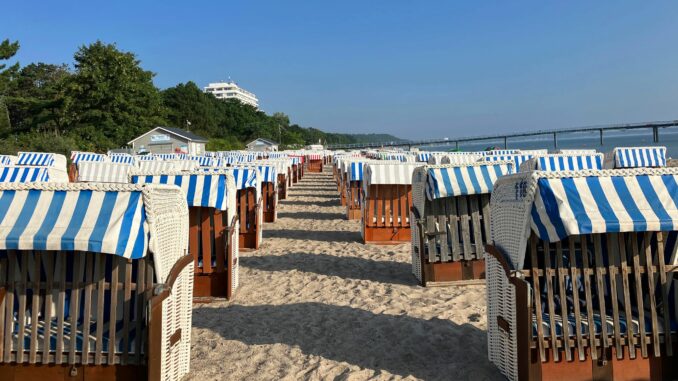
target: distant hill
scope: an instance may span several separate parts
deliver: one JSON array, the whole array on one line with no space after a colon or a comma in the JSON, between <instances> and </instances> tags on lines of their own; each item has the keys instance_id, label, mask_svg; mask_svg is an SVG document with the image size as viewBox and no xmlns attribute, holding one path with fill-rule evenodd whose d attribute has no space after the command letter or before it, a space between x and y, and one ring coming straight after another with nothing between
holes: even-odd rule
<instances>
[{"instance_id":1,"label":"distant hill","mask_svg":"<svg viewBox=\"0 0 678 381\"><path fill-rule=\"evenodd\" d=\"M369 143L392 142L402 142L407 141L389 134L348 134L328 133L324 133L323 137L327 144L352 144Z\"/></svg>"},{"instance_id":2,"label":"distant hill","mask_svg":"<svg viewBox=\"0 0 678 381\"><path fill-rule=\"evenodd\" d=\"M386 142L403 142L407 140L388 134L346 134L356 143L365 143Z\"/></svg>"}]
</instances>

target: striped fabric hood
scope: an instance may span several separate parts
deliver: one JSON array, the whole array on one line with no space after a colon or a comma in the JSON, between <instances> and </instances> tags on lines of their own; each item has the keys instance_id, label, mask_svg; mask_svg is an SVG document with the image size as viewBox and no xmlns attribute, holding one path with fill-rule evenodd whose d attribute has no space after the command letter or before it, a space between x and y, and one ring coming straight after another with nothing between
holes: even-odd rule
<instances>
[{"instance_id":1,"label":"striped fabric hood","mask_svg":"<svg viewBox=\"0 0 678 381\"><path fill-rule=\"evenodd\" d=\"M85 161L80 163L78 166L78 182L90 182L113 183L128 183L129 179L129 174L134 167L130 164L107 162L89 162Z\"/></svg>"},{"instance_id":2,"label":"striped fabric hood","mask_svg":"<svg viewBox=\"0 0 678 381\"><path fill-rule=\"evenodd\" d=\"M84 185L76 186L49 187L31 186L13 187L3 183L0 187L0 250L39 250L92 251L135 259L144 257L147 251L149 230L146 220L142 187L125 187L104 191Z\"/></svg>"},{"instance_id":3,"label":"striped fabric hood","mask_svg":"<svg viewBox=\"0 0 678 381\"><path fill-rule=\"evenodd\" d=\"M610 169L615 168L619 169L624 168L658 167L666 167L666 147L617 147L612 151L605 155L605 168Z\"/></svg>"},{"instance_id":4,"label":"striped fabric hood","mask_svg":"<svg viewBox=\"0 0 678 381\"><path fill-rule=\"evenodd\" d=\"M426 168L426 195L429 200L450 197L467 195L488 194L492 192L494 184L498 178L510 174L514 172L513 162L498 162L494 163L476 163L472 165L457 166L459 165L431 166Z\"/></svg>"},{"instance_id":5,"label":"striped fabric hood","mask_svg":"<svg viewBox=\"0 0 678 381\"><path fill-rule=\"evenodd\" d=\"M74 164L78 164L80 162L86 162L84 161L93 162L103 162L105 159L105 155L89 152L83 152L75 151L71 153L71 160Z\"/></svg>"},{"instance_id":6,"label":"striped fabric hood","mask_svg":"<svg viewBox=\"0 0 678 381\"><path fill-rule=\"evenodd\" d=\"M234 198L236 190L232 171L222 170L215 170L210 172L204 171L182 172L178 171L163 173L146 173L136 172L130 175L130 183L135 184L168 184L178 186L186 196L187 203L189 207L211 207L220 210L228 210L229 206L228 199L230 192Z\"/></svg>"},{"instance_id":7,"label":"striped fabric hood","mask_svg":"<svg viewBox=\"0 0 678 381\"><path fill-rule=\"evenodd\" d=\"M678 168L663 168L565 172L533 172L504 177L497 181L492 198L492 229L496 244L511 253L514 264L522 269L527 239L532 230L540 239L550 242L557 242L574 235L601 233L659 231L678 231ZM500 226L495 226L495 221L504 221ZM520 241L519 247L512 241ZM519 224L523 226L518 233Z\"/></svg>"},{"instance_id":8,"label":"striped fabric hood","mask_svg":"<svg viewBox=\"0 0 678 381\"><path fill-rule=\"evenodd\" d=\"M415 169L426 164L423 163L392 163L384 164L376 162L371 162L363 165L363 188L367 191L371 185L412 185L412 176Z\"/></svg>"},{"instance_id":9,"label":"striped fabric hood","mask_svg":"<svg viewBox=\"0 0 678 381\"><path fill-rule=\"evenodd\" d=\"M49 171L50 167L40 167L18 166L8 166L4 167L0 167L0 183L23 183L46 182L50 181Z\"/></svg>"},{"instance_id":10,"label":"striped fabric hood","mask_svg":"<svg viewBox=\"0 0 678 381\"><path fill-rule=\"evenodd\" d=\"M590 170L599 170L603 169L603 154L579 155L571 155L553 154L551 155L546 155L533 158L523 163L519 169L523 172L535 170L548 171L567 171Z\"/></svg>"}]
</instances>

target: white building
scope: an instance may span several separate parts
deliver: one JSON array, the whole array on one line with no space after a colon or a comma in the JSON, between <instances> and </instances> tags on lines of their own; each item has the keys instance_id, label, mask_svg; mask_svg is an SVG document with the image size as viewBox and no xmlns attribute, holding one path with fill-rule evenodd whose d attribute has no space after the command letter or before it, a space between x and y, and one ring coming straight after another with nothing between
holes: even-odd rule
<instances>
[{"instance_id":1,"label":"white building","mask_svg":"<svg viewBox=\"0 0 678 381\"><path fill-rule=\"evenodd\" d=\"M228 82L209 83L204 89L205 92L213 94L217 99L236 99L244 103L258 108L259 104L256 95L240 87L234 82L229 80Z\"/></svg>"}]
</instances>

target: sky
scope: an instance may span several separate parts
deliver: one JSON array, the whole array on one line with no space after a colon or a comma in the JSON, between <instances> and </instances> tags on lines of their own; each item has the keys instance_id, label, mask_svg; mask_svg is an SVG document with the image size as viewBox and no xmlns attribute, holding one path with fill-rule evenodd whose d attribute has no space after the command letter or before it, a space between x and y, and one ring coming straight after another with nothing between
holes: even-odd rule
<instances>
[{"instance_id":1,"label":"sky","mask_svg":"<svg viewBox=\"0 0 678 381\"><path fill-rule=\"evenodd\" d=\"M0 39L20 40L21 48L16 58L23 65L33 62L73 63L73 54L81 45L101 40L137 54L143 68L156 72L155 84L162 89L192 80L201 87L229 77L258 96L262 110L289 114L291 122L332 132L363 133L388 133L411 139L473 136L579 126L678 119L678 1L578 1L556 2L534 1L275 1L75 1L57 2L24 0L4 3L0 15Z\"/></svg>"}]
</instances>

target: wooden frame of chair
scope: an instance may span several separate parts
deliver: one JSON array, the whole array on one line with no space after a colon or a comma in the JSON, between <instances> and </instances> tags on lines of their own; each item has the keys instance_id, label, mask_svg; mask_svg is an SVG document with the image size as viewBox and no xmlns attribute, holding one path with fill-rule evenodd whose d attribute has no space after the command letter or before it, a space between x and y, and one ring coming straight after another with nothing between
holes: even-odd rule
<instances>
[{"instance_id":1,"label":"wooden frame of chair","mask_svg":"<svg viewBox=\"0 0 678 381\"><path fill-rule=\"evenodd\" d=\"M418 234L413 249L417 251L421 269L421 286L451 282L485 279L484 247L487 243L492 242L490 224L490 194L475 195L448 197L425 202L424 216L415 216ZM416 209L412 207L412 213L416 214Z\"/></svg>"},{"instance_id":2,"label":"wooden frame of chair","mask_svg":"<svg viewBox=\"0 0 678 381\"><path fill-rule=\"evenodd\" d=\"M194 285L193 294L194 298L207 299L212 297L231 299L234 291L232 275L233 269L237 264L237 259L234 252L236 242L236 221L238 221L238 214L234 215L229 225L226 212L210 207L189 207L189 249L194 261Z\"/></svg>"},{"instance_id":3,"label":"wooden frame of chair","mask_svg":"<svg viewBox=\"0 0 678 381\"><path fill-rule=\"evenodd\" d=\"M667 264L664 256L663 235L660 231L636 233L613 233L572 236L560 242L550 243L540 240L532 233L528 243L525 269L511 270L503 254L494 246L488 245L485 251L499 262L515 293L515 317L497 316L497 324L500 330L517 342L518 378L522 380L652 380L675 379L678 375L674 357L678 350L678 337L671 324L668 298L672 280L678 271L678 266ZM578 292L567 292L571 279L578 279ZM597 320L606 322L607 329L597 329L590 323ZM516 332L511 332L511 321L515 321ZM569 321L557 329L557 321ZM575 327L582 327L572 332L572 319ZM628 324L630 315L633 324Z\"/></svg>"},{"instance_id":4,"label":"wooden frame of chair","mask_svg":"<svg viewBox=\"0 0 678 381\"><path fill-rule=\"evenodd\" d=\"M77 164L73 163L70 163L68 167L68 174L69 182L77 182L78 176L78 171Z\"/></svg>"},{"instance_id":5,"label":"wooden frame of chair","mask_svg":"<svg viewBox=\"0 0 678 381\"><path fill-rule=\"evenodd\" d=\"M155 281L153 262L148 258L133 260L95 252L29 251L10 250L0 261L0 379L7 381L40 380L142 380L161 381L163 306L180 274L193 261L189 255L183 256L174 264L164 284ZM179 328L171 337L170 347L180 341L182 333ZM73 326L80 340L70 340ZM45 328L49 321L49 335L40 334Z\"/></svg>"},{"instance_id":6,"label":"wooden frame of chair","mask_svg":"<svg viewBox=\"0 0 678 381\"><path fill-rule=\"evenodd\" d=\"M262 192L262 198L263 220L264 223L271 223L275 222L277 213L276 214L277 200L275 188L275 184L271 182L261 182Z\"/></svg>"},{"instance_id":7,"label":"wooden frame of chair","mask_svg":"<svg viewBox=\"0 0 678 381\"><path fill-rule=\"evenodd\" d=\"M392 185L372 184L362 204L363 239L364 243L387 244L396 244L410 242L411 238L411 233L409 217L409 211L412 206L412 188L411 184Z\"/></svg>"},{"instance_id":8,"label":"wooden frame of chair","mask_svg":"<svg viewBox=\"0 0 678 381\"><path fill-rule=\"evenodd\" d=\"M340 205L343 206L347 206L348 204L347 191L348 193L348 177L346 173L342 174L340 174L341 178L339 180L338 190L340 195Z\"/></svg>"},{"instance_id":9,"label":"wooden frame of chair","mask_svg":"<svg viewBox=\"0 0 678 381\"><path fill-rule=\"evenodd\" d=\"M299 166L301 166L297 164L293 164L292 167L292 174L291 178L293 183L295 184L299 182L300 181L300 177Z\"/></svg>"},{"instance_id":10,"label":"wooden frame of chair","mask_svg":"<svg viewBox=\"0 0 678 381\"><path fill-rule=\"evenodd\" d=\"M240 225L239 242L240 249L251 249L255 250L259 248L260 242L260 235L262 227L262 222L260 216L261 200L257 200L256 192L255 188L250 187L245 189L238 190L236 196L237 207Z\"/></svg>"},{"instance_id":11,"label":"wooden frame of chair","mask_svg":"<svg viewBox=\"0 0 678 381\"><path fill-rule=\"evenodd\" d=\"M350 181L346 180L346 187L343 193L345 198L347 219L350 220L360 219L362 215L362 211L361 208L363 196L362 187L362 181Z\"/></svg>"},{"instance_id":12,"label":"wooden frame of chair","mask_svg":"<svg viewBox=\"0 0 678 381\"><path fill-rule=\"evenodd\" d=\"M279 174L277 175L278 187L278 198L279 200L283 200L287 198L288 181L286 176L283 174Z\"/></svg>"}]
</instances>

